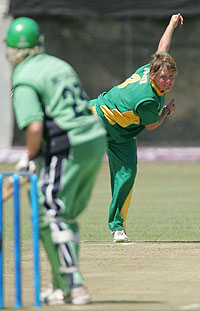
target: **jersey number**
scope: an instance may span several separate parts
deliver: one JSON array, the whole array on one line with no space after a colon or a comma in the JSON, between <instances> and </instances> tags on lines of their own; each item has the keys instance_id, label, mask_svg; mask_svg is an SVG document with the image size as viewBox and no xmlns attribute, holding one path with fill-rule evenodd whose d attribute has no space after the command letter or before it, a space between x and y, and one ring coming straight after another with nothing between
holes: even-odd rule
<instances>
[{"instance_id":1,"label":"jersey number","mask_svg":"<svg viewBox=\"0 0 200 311\"><path fill-rule=\"evenodd\" d=\"M137 82L142 78L137 74L133 74L131 77L126 80L124 81L126 82L124 82L117 87L119 88L123 88L127 86L128 84Z\"/></svg>"},{"instance_id":2,"label":"jersey number","mask_svg":"<svg viewBox=\"0 0 200 311\"><path fill-rule=\"evenodd\" d=\"M73 84L73 89L66 87L63 89L62 94L63 98L65 99L69 97L71 97L72 101L73 101L73 105L72 106L76 116L80 116L82 113L83 112L79 111L78 106L80 106L83 101L87 101L87 96L79 84Z\"/></svg>"}]
</instances>

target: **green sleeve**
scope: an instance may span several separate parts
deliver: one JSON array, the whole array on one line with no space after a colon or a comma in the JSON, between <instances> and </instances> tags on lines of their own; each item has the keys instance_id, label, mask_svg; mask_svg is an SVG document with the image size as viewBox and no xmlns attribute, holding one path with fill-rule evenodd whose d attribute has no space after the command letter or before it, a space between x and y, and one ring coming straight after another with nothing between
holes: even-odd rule
<instances>
[{"instance_id":1,"label":"green sleeve","mask_svg":"<svg viewBox=\"0 0 200 311\"><path fill-rule=\"evenodd\" d=\"M140 117L141 118L141 122L144 126L147 125L152 124L158 121L159 120L159 116L158 105L156 102L152 101L147 101L140 104L137 109L137 113Z\"/></svg>"},{"instance_id":2,"label":"green sleeve","mask_svg":"<svg viewBox=\"0 0 200 311\"><path fill-rule=\"evenodd\" d=\"M13 98L13 103L16 120L19 129L24 129L26 126L35 121L43 121L43 119L44 113L43 113L41 104L38 98L38 96L34 89L32 87L23 85L24 86L18 86L14 89Z\"/></svg>"}]
</instances>

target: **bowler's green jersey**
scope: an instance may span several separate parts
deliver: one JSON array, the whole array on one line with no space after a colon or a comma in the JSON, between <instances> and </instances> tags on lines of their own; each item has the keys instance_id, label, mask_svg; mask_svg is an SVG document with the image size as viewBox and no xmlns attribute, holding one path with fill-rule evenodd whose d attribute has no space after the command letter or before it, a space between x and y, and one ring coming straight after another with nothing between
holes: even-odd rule
<instances>
[{"instance_id":1,"label":"bowler's green jersey","mask_svg":"<svg viewBox=\"0 0 200 311\"><path fill-rule=\"evenodd\" d=\"M145 125L151 124L157 122L160 114L164 105L165 94L159 91L154 82L149 80L149 74L150 64L147 64L136 71L133 75L120 85L113 87L110 91L102 93L97 99L90 101L93 110L97 112L102 118L109 134L114 140L119 142L138 135L145 127Z\"/></svg>"}]
</instances>

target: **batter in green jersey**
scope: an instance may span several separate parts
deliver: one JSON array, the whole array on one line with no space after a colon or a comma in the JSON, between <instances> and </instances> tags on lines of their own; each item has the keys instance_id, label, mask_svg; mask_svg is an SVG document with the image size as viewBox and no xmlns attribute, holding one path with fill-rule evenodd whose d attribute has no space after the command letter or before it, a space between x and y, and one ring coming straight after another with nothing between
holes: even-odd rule
<instances>
[{"instance_id":1,"label":"batter in green jersey","mask_svg":"<svg viewBox=\"0 0 200 311\"><path fill-rule=\"evenodd\" d=\"M132 193L137 170L137 155L136 136L145 129L152 130L160 126L166 117L175 111L174 99L164 106L165 93L171 90L174 84L177 67L171 55L167 53L170 45L174 29L179 25L182 26L183 19L180 13L172 16L168 25L161 39L156 53L154 54L150 63L140 68L131 76L121 84L112 88L110 91L102 93L98 98L90 101L91 109L101 117L107 131L107 136L108 146L107 151L109 162L111 181L112 199L109 211L109 227L113 235L114 242L127 242L128 238L126 232L126 219Z\"/></svg>"},{"instance_id":2,"label":"batter in green jersey","mask_svg":"<svg viewBox=\"0 0 200 311\"><path fill-rule=\"evenodd\" d=\"M12 97L16 119L19 129L26 129L26 141L28 152L17 164L17 170L28 168L34 160L39 177L38 187L40 211L40 236L47 254L52 270L52 286L45 291L41 293L41 301L51 305L69 303L78 305L90 303L90 297L83 278L79 270L78 256L80 235L76 218L86 207L98 171L100 167L106 146L106 132L99 117L94 115L88 107L87 96L83 90L78 76L71 66L62 60L44 53L40 41L40 32L38 24L30 18L22 17L13 21L9 27L7 36L8 56L15 66L12 78Z\"/></svg>"}]
</instances>

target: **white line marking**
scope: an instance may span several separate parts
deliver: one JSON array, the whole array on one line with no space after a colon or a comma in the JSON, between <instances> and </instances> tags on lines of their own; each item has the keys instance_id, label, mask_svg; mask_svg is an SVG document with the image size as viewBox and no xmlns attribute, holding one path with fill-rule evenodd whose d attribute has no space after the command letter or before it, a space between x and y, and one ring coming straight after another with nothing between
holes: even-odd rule
<instances>
[{"instance_id":1,"label":"white line marking","mask_svg":"<svg viewBox=\"0 0 200 311\"><path fill-rule=\"evenodd\" d=\"M131 242L118 243L114 243L116 244L125 245L131 245L135 243L133 242L129 241Z\"/></svg>"},{"instance_id":2,"label":"white line marking","mask_svg":"<svg viewBox=\"0 0 200 311\"><path fill-rule=\"evenodd\" d=\"M181 310L192 310L200 308L200 303L193 303L195 304L186 305L181 307Z\"/></svg>"}]
</instances>

